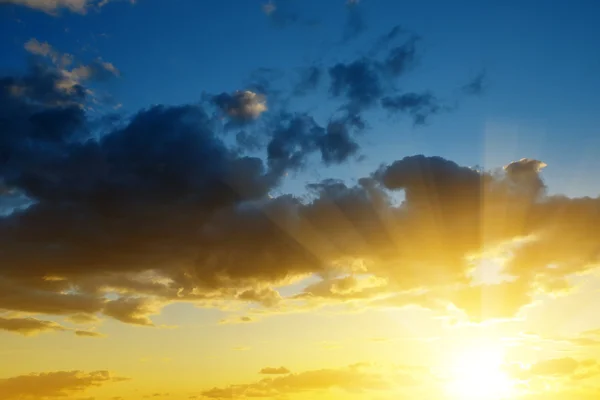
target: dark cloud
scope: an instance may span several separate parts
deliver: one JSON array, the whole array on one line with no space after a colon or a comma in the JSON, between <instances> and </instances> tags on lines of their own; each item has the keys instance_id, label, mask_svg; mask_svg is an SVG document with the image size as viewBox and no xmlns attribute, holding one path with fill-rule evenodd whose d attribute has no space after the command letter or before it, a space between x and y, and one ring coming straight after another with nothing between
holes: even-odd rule
<instances>
[{"instance_id":1,"label":"dark cloud","mask_svg":"<svg viewBox=\"0 0 600 400\"><path fill-rule=\"evenodd\" d=\"M424 125L430 116L439 113L445 108L432 93L426 92L424 93L406 93L399 95L381 98L381 106L385 109L393 113L403 114L407 114L412 118L415 125Z\"/></svg>"},{"instance_id":2,"label":"dark cloud","mask_svg":"<svg viewBox=\"0 0 600 400\"><path fill-rule=\"evenodd\" d=\"M334 180L310 185L308 201L288 196L268 198L285 172L303 167L309 155L318 154L325 165L343 162L359 150L353 136L365 126L359 115L331 120L324 128L307 114L281 114L267 130L267 166L261 160L231 151L215 133L213 122L199 106L151 107L116 125L111 124L99 138L88 135L87 120L78 107L50 101L36 102L39 90L26 90L16 95L7 84L2 92L6 125L0 169L3 187L22 192L34 205L0 219L0 261L4 267L0 279L0 308L47 314L87 316L103 314L127 323L152 326L151 315L170 302L224 299L253 302L267 308L278 307L284 300L272 286L317 273L334 280L339 271L348 271L356 260L370 260L362 267L375 277L387 280L386 290L442 287L450 282L468 284L466 255L483 250L482 220L488 224L485 239L500 241L535 234L546 225L554 201L589 216L591 210L582 209L575 200L554 198L538 204L544 193L539 174L542 164L533 160L518 160L496 175L477 171L438 157L410 156L384 167L352 187ZM342 290L342 280L324 289L311 288L306 291L322 298L357 298L352 289ZM376 100L380 93L363 99L351 82L343 81L339 89L362 104ZM463 301L457 294L438 291L435 296L468 308L474 300ZM52 83L45 86L68 100L78 95ZM387 192L403 190L406 201L400 206L394 205ZM526 295L534 282L530 279L519 282ZM592 230L587 231L588 241L576 243L580 247L594 243ZM364 299L376 289L362 288ZM521 254L517 253L512 269L518 268ZM561 255L555 250L536 257ZM580 200L594 206L595 200ZM107 297L107 293L117 293L117 298ZM355 76L351 67L348 80Z\"/></svg>"},{"instance_id":3,"label":"dark cloud","mask_svg":"<svg viewBox=\"0 0 600 400\"><path fill-rule=\"evenodd\" d=\"M126 323L137 325L150 326L154 325L147 315L156 313L157 309L154 305L151 300L145 298L124 297L107 302L103 310L104 314Z\"/></svg>"},{"instance_id":4,"label":"dark cloud","mask_svg":"<svg viewBox=\"0 0 600 400\"><path fill-rule=\"evenodd\" d=\"M365 58L330 68L331 94L345 101L345 112L322 125L307 113L279 111L237 139L240 145L249 137L266 144L266 161L229 147L219 133L218 124L200 105L156 106L95 126L82 106L90 99L80 80L67 79L55 66L34 65L25 76L0 78L0 118L3 134L0 138L0 197L17 193L32 205L0 216L0 309L64 316L84 320L103 315L131 324L153 326L151 317L167 304L178 301L216 303L227 300L250 302L267 309L284 309L290 301L324 301L373 300L378 291L398 295L387 302L424 303L422 298L404 293L419 289L436 300L428 303L453 304L483 319L489 312L476 306L482 288L471 284L472 258L486 250L522 240L512 251L505 271L515 277L515 283L484 288L500 296L510 292L512 301L496 306L493 316L508 316L529 301L531 292L546 287L567 274L585 271L598 257L598 199L574 199L547 195L541 175L542 162L525 159L509 164L504 170L487 172L465 167L440 157L410 156L386 165L352 185L330 179L308 185L307 197L273 196L286 172L302 169L314 155L325 165L342 163L360 152L356 136L367 128L361 111L385 103L389 109L421 118L438 111L438 99L430 92L399 94L388 92L387 81L408 72L415 59L415 40L409 39L380 60ZM217 103L229 118L246 118L255 103L243 95L222 95ZM302 296L291 300L282 296L275 287L312 275L322 276L323 282L306 288ZM354 276L359 270L375 279L368 284ZM404 195L404 203L397 205L394 192Z\"/></svg>"},{"instance_id":5,"label":"dark cloud","mask_svg":"<svg viewBox=\"0 0 600 400\"><path fill-rule=\"evenodd\" d=\"M339 119L330 121L326 127L322 127L310 116L306 114L282 114L273 129L271 139L267 147L267 156L269 164L273 170L279 171L299 169L305 166L308 156L316 152L320 153L322 162L327 165L341 163L357 153L359 148L353 137L357 130L364 128L360 124L356 130L356 121L351 119Z\"/></svg>"},{"instance_id":6,"label":"dark cloud","mask_svg":"<svg viewBox=\"0 0 600 400\"><path fill-rule=\"evenodd\" d=\"M350 102L348 107L352 109L360 109L372 106L383 94L383 90L378 73L375 66L367 59L360 59L348 64L339 63L329 69L329 73L331 80L330 92L335 97L346 97Z\"/></svg>"},{"instance_id":7,"label":"dark cloud","mask_svg":"<svg viewBox=\"0 0 600 400\"><path fill-rule=\"evenodd\" d=\"M378 104L383 97L394 92L393 88L395 80L411 70L416 61L416 45L418 38L413 36L400 45L391 48L383 60L378 60L372 57L363 57L348 63L340 62L329 68L330 84L330 93L335 98L341 98L347 100L344 108L348 111L348 115L354 116L365 110L373 107Z\"/></svg>"}]
</instances>

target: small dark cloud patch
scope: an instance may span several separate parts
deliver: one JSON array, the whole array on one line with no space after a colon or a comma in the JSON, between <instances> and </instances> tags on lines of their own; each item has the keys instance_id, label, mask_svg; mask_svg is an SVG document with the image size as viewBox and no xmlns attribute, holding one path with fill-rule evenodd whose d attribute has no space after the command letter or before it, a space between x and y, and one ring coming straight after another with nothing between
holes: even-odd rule
<instances>
[{"instance_id":1,"label":"small dark cloud patch","mask_svg":"<svg viewBox=\"0 0 600 400\"><path fill-rule=\"evenodd\" d=\"M376 105L381 99L393 86L394 80L405 74L414 66L416 59L416 49L417 37L411 37L402 44L391 49L383 60L378 60L373 58L363 57L348 63L339 63L329 68L330 84L330 93L335 98L341 98L347 101L345 106L349 114L357 114Z\"/></svg>"},{"instance_id":2,"label":"small dark cloud patch","mask_svg":"<svg viewBox=\"0 0 600 400\"><path fill-rule=\"evenodd\" d=\"M420 38L417 36L412 36L401 45L392 48L389 52L383 64L383 66L387 72L393 77L398 77L404 74L414 67L417 60L417 50L416 46Z\"/></svg>"},{"instance_id":3,"label":"small dark cloud patch","mask_svg":"<svg viewBox=\"0 0 600 400\"><path fill-rule=\"evenodd\" d=\"M431 92L417 93L412 92L399 95L382 98L381 103L382 108L389 111L394 114L407 114L412 118L414 125L425 125L429 117L438 113L445 109L445 108L435 96Z\"/></svg>"},{"instance_id":4,"label":"small dark cloud patch","mask_svg":"<svg viewBox=\"0 0 600 400\"><path fill-rule=\"evenodd\" d=\"M486 90L487 86L487 76L485 71L482 71L469 82L467 84L463 85L461 89L464 94L478 96L484 94Z\"/></svg>"},{"instance_id":5,"label":"small dark cloud patch","mask_svg":"<svg viewBox=\"0 0 600 400\"><path fill-rule=\"evenodd\" d=\"M260 374L269 375L282 375L289 374L291 371L285 367L281 366L282 367L268 367L262 368L259 372Z\"/></svg>"},{"instance_id":6,"label":"small dark cloud patch","mask_svg":"<svg viewBox=\"0 0 600 400\"><path fill-rule=\"evenodd\" d=\"M327 165L342 163L358 152L359 146L352 136L357 131L354 119L339 119L330 121L326 127L321 126L310 116L306 114L282 115L272 133L272 138L267 147L267 156L270 167L275 171L296 170L303 168L309 155L318 152L321 156L321 161Z\"/></svg>"},{"instance_id":7,"label":"small dark cloud patch","mask_svg":"<svg viewBox=\"0 0 600 400\"><path fill-rule=\"evenodd\" d=\"M352 110L361 110L369 107L377 102L384 92L376 69L371 60L365 58L348 63L339 63L329 68L329 73L331 81L330 92L334 97L343 97L348 99L348 108Z\"/></svg>"}]
</instances>

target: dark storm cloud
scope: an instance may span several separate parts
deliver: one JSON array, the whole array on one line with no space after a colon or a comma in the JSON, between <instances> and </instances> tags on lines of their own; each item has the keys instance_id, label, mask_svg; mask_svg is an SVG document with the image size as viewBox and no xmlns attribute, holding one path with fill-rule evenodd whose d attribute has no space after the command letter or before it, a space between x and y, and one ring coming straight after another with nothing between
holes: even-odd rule
<instances>
[{"instance_id":1,"label":"dark storm cloud","mask_svg":"<svg viewBox=\"0 0 600 400\"><path fill-rule=\"evenodd\" d=\"M197 238L201 223L213 210L241 201L265 196L278 180L278 176L265 168L260 159L235 155L214 135L210 120L201 108L193 106L169 107L158 106L140 112L119 127L102 135L101 139L92 139L88 133L88 122L79 103L86 101L85 90L62 85L62 76L51 69L45 70L37 66L25 77L1 78L0 107L4 134L1 139L0 172L4 196L16 189L34 203L26 210L0 218L1 258L4 266L0 283L5 289L0 296L0 308L55 314L89 314L101 312L130 323L149 324L140 314L149 310L142 300L120 299L106 303L95 291L111 280L109 274L95 284L89 276L94 269L101 275L109 271L142 271L149 265L170 264L169 247L180 247L178 253L188 260L197 258L193 243ZM91 293L66 295L58 292L71 289L77 276L89 277L78 284L94 287ZM131 281L127 284L141 290L151 290L157 287ZM141 248L154 249L145 261L137 258L146 251ZM101 256L93 254L100 248L112 249ZM173 232L166 241L160 239L169 231ZM27 250L32 246L40 248L33 254Z\"/></svg>"}]
</instances>

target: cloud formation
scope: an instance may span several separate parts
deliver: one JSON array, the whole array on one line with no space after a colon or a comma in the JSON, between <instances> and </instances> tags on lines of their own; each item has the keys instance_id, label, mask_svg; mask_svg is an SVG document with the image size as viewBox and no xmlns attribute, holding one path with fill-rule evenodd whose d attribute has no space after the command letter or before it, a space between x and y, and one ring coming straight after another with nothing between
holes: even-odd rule
<instances>
[{"instance_id":1,"label":"cloud formation","mask_svg":"<svg viewBox=\"0 0 600 400\"><path fill-rule=\"evenodd\" d=\"M595 359L587 359L579 360L569 357L555 358L539 361L530 365L525 368L512 366L508 368L512 375L517 379L537 379L542 378L546 379L550 378L555 379L569 379L577 381L591 378L600 374L600 365Z\"/></svg>"},{"instance_id":2,"label":"cloud formation","mask_svg":"<svg viewBox=\"0 0 600 400\"><path fill-rule=\"evenodd\" d=\"M237 91L232 94L224 93L217 95L212 98L213 103L224 113L235 122L243 124L256 119L264 112L267 111L267 106L265 97L263 95L255 93L251 91Z\"/></svg>"},{"instance_id":3,"label":"cloud formation","mask_svg":"<svg viewBox=\"0 0 600 400\"><path fill-rule=\"evenodd\" d=\"M27 336L32 336L43 332L62 331L67 330L59 324L50 321L46 321L28 317L29 318L10 318L0 317L0 330L21 334Z\"/></svg>"},{"instance_id":4,"label":"cloud formation","mask_svg":"<svg viewBox=\"0 0 600 400\"><path fill-rule=\"evenodd\" d=\"M273 195L288 172L300 171L315 155L323 165L341 164L360 154L358 135L367 131L362 111L379 106L421 122L445 108L431 91L398 93L388 84L416 66L418 37L395 28L376 42L383 56L337 63L328 69L330 94L343 102L343 112L321 124L310 113L279 109L256 121L266 110L266 98L248 90L214 96L210 104L151 107L98 127L85 110L91 95L86 85L119 73L113 65L99 61L67 68L60 53L44 42L29 41L26 48L48 62L34 62L27 73L0 78L0 116L5 131L0 140L0 198L26 198L28 206L16 209L10 199L0 219L0 309L87 319L100 314L130 324L154 326L151 317L173 301L209 304L236 300L275 310L353 301L369 304L415 304L435 308L452 304L478 319L513 316L537 291L551 291L558 279L587 270L598 257L598 199L573 199L547 194L542 175L543 162L522 158L497 171L479 171L439 157L407 156L362 177L354 184L329 179L307 185L307 196ZM477 256L508 247L504 272L513 280L484 286L472 282L470 274ZM249 153L228 143L211 114L215 107L266 145ZM290 297L283 297L277 288L311 275L323 280ZM478 306L488 296L495 300L493 308ZM399 194L405 199L401 205L393 199ZM309 81L320 82L311 72Z\"/></svg>"},{"instance_id":5,"label":"cloud formation","mask_svg":"<svg viewBox=\"0 0 600 400\"><path fill-rule=\"evenodd\" d=\"M19 5L24 6L53 15L57 14L62 8L72 12L80 14L84 14L93 8L99 8L114 0L0 0L0 4L3 3ZM130 0L131 4L135 2L135 0Z\"/></svg>"},{"instance_id":6,"label":"cloud formation","mask_svg":"<svg viewBox=\"0 0 600 400\"><path fill-rule=\"evenodd\" d=\"M127 379L112 375L109 371L95 371L91 372L73 371L59 371L53 372L16 376L4 379L0 379L0 393L2 393L3 399L10 400L23 400L47 398L62 398L79 394L90 388L100 386L109 383L122 381Z\"/></svg>"},{"instance_id":7,"label":"cloud formation","mask_svg":"<svg viewBox=\"0 0 600 400\"><path fill-rule=\"evenodd\" d=\"M282 396L302 392L317 392L335 388L347 391L381 390L389 388L392 383L382 374L359 365L354 365L338 369L326 369L314 370L261 379L257 382L246 384L238 384L223 388L216 387L202 392L203 396L209 398L236 398L259 397L271 397Z\"/></svg>"}]
</instances>

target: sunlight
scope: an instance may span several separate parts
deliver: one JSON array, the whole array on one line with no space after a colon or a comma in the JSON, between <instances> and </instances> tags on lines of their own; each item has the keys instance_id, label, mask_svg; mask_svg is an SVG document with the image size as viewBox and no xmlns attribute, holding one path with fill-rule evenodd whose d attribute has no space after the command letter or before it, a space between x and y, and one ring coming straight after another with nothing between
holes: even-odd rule
<instances>
[{"instance_id":1,"label":"sunlight","mask_svg":"<svg viewBox=\"0 0 600 400\"><path fill-rule=\"evenodd\" d=\"M454 361L451 366L450 379L448 386L448 391L454 398L464 400L476 399L481 400L493 400L508 399L512 393L512 383L508 376L502 371L503 357L502 351L498 348L490 346L477 346L461 353Z\"/></svg>"}]
</instances>

